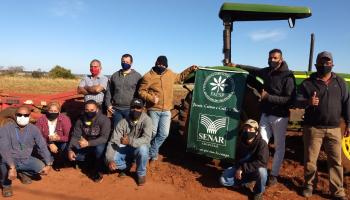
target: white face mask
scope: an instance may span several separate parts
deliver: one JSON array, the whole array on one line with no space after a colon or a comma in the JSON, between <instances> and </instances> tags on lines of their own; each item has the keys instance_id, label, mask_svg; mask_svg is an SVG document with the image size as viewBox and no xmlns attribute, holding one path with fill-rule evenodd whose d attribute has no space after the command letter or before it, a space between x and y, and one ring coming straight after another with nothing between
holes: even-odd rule
<instances>
[{"instance_id":1,"label":"white face mask","mask_svg":"<svg viewBox=\"0 0 350 200\"><path fill-rule=\"evenodd\" d=\"M17 117L17 124L21 126L26 126L29 122L29 117L25 117L24 116L20 117Z\"/></svg>"}]
</instances>

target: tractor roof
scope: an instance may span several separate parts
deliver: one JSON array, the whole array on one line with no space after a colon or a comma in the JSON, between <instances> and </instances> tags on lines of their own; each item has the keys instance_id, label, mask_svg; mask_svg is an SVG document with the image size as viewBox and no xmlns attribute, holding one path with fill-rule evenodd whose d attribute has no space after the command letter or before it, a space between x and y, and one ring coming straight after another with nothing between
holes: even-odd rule
<instances>
[{"instance_id":1,"label":"tractor roof","mask_svg":"<svg viewBox=\"0 0 350 200\"><path fill-rule=\"evenodd\" d=\"M224 3L221 8L219 13L219 17L223 20L224 16L229 16L231 19L231 21L253 21L276 20L288 20L289 18L300 19L309 17L312 15L310 7L304 7L282 6L273 5L253 4L231 3Z\"/></svg>"}]
</instances>

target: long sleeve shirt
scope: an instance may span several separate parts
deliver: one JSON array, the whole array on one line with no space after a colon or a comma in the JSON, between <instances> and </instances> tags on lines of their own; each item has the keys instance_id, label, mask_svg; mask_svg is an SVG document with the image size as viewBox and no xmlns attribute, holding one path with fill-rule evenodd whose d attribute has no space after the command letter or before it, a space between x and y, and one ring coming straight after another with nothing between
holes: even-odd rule
<instances>
[{"instance_id":1,"label":"long sleeve shirt","mask_svg":"<svg viewBox=\"0 0 350 200\"><path fill-rule=\"evenodd\" d=\"M13 158L18 163L28 164L33 150L34 142L38 147L38 152L43 158L46 164L50 164L50 153L47 148L45 140L41 134L40 130L36 126L32 124L28 124L23 130L20 129L16 122L11 122L13 123L7 124L0 129L0 152L2 157L7 165L13 164ZM24 142L24 139L27 132L26 140ZM23 150L20 149L23 144ZM18 136L17 138L16 130L17 130ZM21 145L19 143L20 140Z\"/></svg>"}]
</instances>

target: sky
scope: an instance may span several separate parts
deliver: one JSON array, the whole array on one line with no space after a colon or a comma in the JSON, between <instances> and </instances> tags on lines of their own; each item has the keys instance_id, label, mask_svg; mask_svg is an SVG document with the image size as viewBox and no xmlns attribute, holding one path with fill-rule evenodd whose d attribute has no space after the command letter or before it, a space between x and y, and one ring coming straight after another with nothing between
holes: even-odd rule
<instances>
[{"instance_id":1,"label":"sky","mask_svg":"<svg viewBox=\"0 0 350 200\"><path fill-rule=\"evenodd\" d=\"M120 60L122 55L126 53L131 54L134 59L133 68L142 75L146 73L153 67L158 56L163 55L167 56L169 68L179 74L188 67L194 64L201 66L219 66L224 57L222 53L224 25L218 15L221 5L228 1L216 0L131 0L125 1L115 0L0 0L0 66L24 66L26 71L38 70L48 71L58 64L76 74L89 74L89 65L91 60L96 59L100 60L102 64L102 74L110 75L121 69ZM310 7L312 11L312 16L305 19L297 20L294 28L290 29L287 21L234 22L232 36L232 62L260 67L267 67L268 52L276 47L282 50L284 59L292 71L308 71L311 32L315 34L315 47L313 64L318 53L322 51L329 51L334 55L334 72L350 73L349 61L350 49L350 0L329 1L323 0L295 0L291 1L271 0L236 0L231 3L251 3Z\"/></svg>"}]
</instances>

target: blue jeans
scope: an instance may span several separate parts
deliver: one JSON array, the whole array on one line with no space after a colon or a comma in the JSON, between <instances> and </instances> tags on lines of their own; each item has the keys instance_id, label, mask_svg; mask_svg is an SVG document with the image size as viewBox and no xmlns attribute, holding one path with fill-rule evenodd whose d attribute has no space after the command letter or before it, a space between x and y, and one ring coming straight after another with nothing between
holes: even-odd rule
<instances>
[{"instance_id":1,"label":"blue jeans","mask_svg":"<svg viewBox=\"0 0 350 200\"><path fill-rule=\"evenodd\" d=\"M78 145L75 149L74 147L73 150L76 155L75 161L85 161L86 159L86 155L89 154L94 154L96 159L96 162L95 169L99 171L102 170L102 167L106 143L96 146L92 147L88 147L82 148Z\"/></svg>"},{"instance_id":2,"label":"blue jeans","mask_svg":"<svg viewBox=\"0 0 350 200\"><path fill-rule=\"evenodd\" d=\"M38 173L41 169L45 167L45 165L43 162L36 158L32 157L31 156L28 164L19 163L18 164L14 158L13 160L13 164L14 162L17 171L22 173L28 176L32 176ZM2 177L1 182L3 187L10 186L12 185L12 181L8 179L8 175L9 167L4 161L1 157L0 166Z\"/></svg>"},{"instance_id":3,"label":"blue jeans","mask_svg":"<svg viewBox=\"0 0 350 200\"><path fill-rule=\"evenodd\" d=\"M152 136L151 145L149 153L149 158L152 159L156 160L158 159L158 155L159 149L160 147L168 136L169 134L171 119L171 111L160 111L148 110L147 112L149 116L152 120L153 125L152 132Z\"/></svg>"},{"instance_id":4,"label":"blue jeans","mask_svg":"<svg viewBox=\"0 0 350 200\"><path fill-rule=\"evenodd\" d=\"M146 166L148 159L149 147L146 145L136 148L132 147L129 145L122 145L121 143L120 147L114 157L114 161L118 169L123 170L129 171L135 159L136 161L136 171L138 176L145 176L146 174Z\"/></svg>"},{"instance_id":5,"label":"blue jeans","mask_svg":"<svg viewBox=\"0 0 350 200\"><path fill-rule=\"evenodd\" d=\"M256 171L251 173L242 173L241 178L242 176L241 180L237 180L235 177L237 169L234 167L228 167L230 168L226 169L220 178L220 182L223 186L227 186L240 185L249 183L253 181L257 181L253 189L254 193L259 194L264 192L267 179L267 169L265 168L260 168Z\"/></svg>"},{"instance_id":6,"label":"blue jeans","mask_svg":"<svg viewBox=\"0 0 350 200\"><path fill-rule=\"evenodd\" d=\"M117 125L119 121L120 121L127 116L129 116L130 112L130 109L122 110L120 110L113 108L114 112L113 114L114 126L114 130Z\"/></svg>"}]
</instances>

